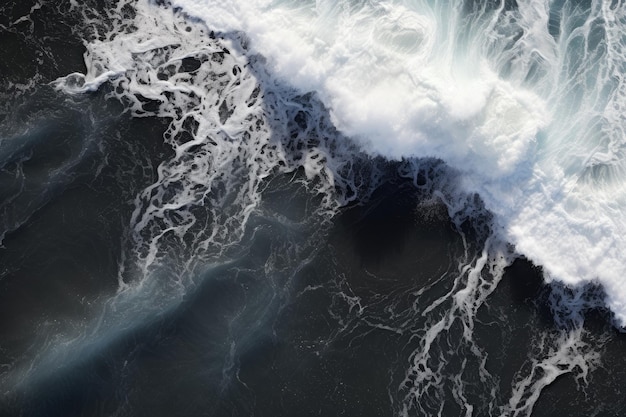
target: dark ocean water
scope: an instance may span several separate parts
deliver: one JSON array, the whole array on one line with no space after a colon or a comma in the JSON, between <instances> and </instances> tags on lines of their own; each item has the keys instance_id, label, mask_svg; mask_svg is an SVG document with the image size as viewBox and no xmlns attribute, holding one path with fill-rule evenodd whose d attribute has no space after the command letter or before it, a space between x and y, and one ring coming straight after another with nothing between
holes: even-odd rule
<instances>
[{"instance_id":1,"label":"dark ocean water","mask_svg":"<svg viewBox=\"0 0 626 417\"><path fill-rule=\"evenodd\" d=\"M75 10L65 1L5 2L0 10L0 237L0 416L393 416L619 416L626 413L622 384L626 377L626 337L612 326L609 313L601 307L581 311L583 322L568 321L567 299L601 293L601 289L570 290L558 284L544 285L541 269L520 257L510 263L496 287L468 316L454 304L484 252L489 236L489 215L477 200L478 214L459 223L427 185L449 170L438 161L426 160L413 180L406 172L411 162L356 155L352 169L366 179L348 202L330 207L304 167L269 171L260 184L258 198L238 231L228 226L237 202L191 205L138 231L143 192L159 181L160 169L175 157L173 148L162 139L172 119L154 116L134 117L127 104L110 96L115 86L105 81L97 90L74 95L52 88L51 81L74 72L85 72L83 41L94 34L78 10L89 10L89 17L104 22L113 5L102 1ZM164 231L189 211L196 221L184 235ZM194 240L218 222L227 226L212 246ZM151 246L141 243L160 234L157 268L147 262ZM246 189L234 180L213 193ZM486 288L493 280L490 270L477 268ZM290 126L309 132L296 111ZM163 199L180 188L164 188ZM550 379L552 369L563 373Z\"/></svg>"}]
</instances>

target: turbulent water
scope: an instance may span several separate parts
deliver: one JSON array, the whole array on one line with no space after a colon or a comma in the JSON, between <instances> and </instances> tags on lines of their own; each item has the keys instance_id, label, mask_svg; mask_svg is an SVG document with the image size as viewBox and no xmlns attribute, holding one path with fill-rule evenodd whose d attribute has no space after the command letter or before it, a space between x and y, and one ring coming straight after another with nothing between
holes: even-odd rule
<instances>
[{"instance_id":1,"label":"turbulent water","mask_svg":"<svg viewBox=\"0 0 626 417\"><path fill-rule=\"evenodd\" d=\"M626 257L626 5L620 1L428 1L184 0L8 1L0 7L0 248L0 416L291 416L295 415L424 416L615 416L626 412L620 386L626 375Z\"/></svg>"}]
</instances>

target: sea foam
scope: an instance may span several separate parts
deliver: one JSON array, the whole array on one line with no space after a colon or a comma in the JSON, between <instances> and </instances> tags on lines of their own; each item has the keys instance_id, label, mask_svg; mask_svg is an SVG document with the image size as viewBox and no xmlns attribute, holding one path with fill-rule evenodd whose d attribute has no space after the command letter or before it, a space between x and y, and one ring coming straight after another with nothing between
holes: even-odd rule
<instances>
[{"instance_id":1,"label":"sea foam","mask_svg":"<svg viewBox=\"0 0 626 417\"><path fill-rule=\"evenodd\" d=\"M519 1L509 10L506 2L487 7L463 2L424 1L302 2L179 0L172 1L123 0L103 19L84 17L97 33L86 44L86 74L70 74L54 83L70 95L98 91L120 102L133 117L157 116L170 122L163 137L173 153L157 167L155 182L137 194L120 262L118 295L107 301L101 320L77 340L48 347L45 356L23 366L33 379L91 355L154 317L177 308L202 281L205 271L239 254L248 226L261 211L265 179L282 173L301 181L316 201L301 225L315 246L315 231L349 202L365 201L382 178L376 170L390 166L428 192L417 210L445 203L454 223L484 226L479 248L468 242L463 227L457 228L465 249L456 269L439 277L450 287L443 295L416 301L405 323L414 343L399 391L398 415L432 415L450 392L463 410L487 410L490 415L530 415L542 389L567 372L584 381L599 361L583 327L585 309L598 308L599 292L583 284L601 282L619 326L626 322L626 290L622 290L624 236L624 164L623 6L593 2L587 10L567 3ZM473 335L481 308L492 294L513 258L505 241L514 244L517 252L544 266L547 280L555 280L549 301L556 327L537 336L528 362L517 371L502 404L497 380L487 368L487 353ZM477 401L467 399L478 385L466 375L478 375L483 387ZM403 162L388 165L363 153ZM430 284L412 295L426 293Z\"/></svg>"},{"instance_id":2,"label":"sea foam","mask_svg":"<svg viewBox=\"0 0 626 417\"><path fill-rule=\"evenodd\" d=\"M505 240L515 245L516 251L544 268L546 280L557 280L573 286L599 282L605 289L606 303L614 314L618 325L626 325L626 274L625 167L626 85L623 75L626 68L626 6L620 2L593 1L585 8L576 2L520 0L509 10L504 1L491 7L457 1L267 1L173 0L187 14L203 20L211 30L246 33L252 50L266 57L272 74L304 92L314 91L327 107L338 130L359 142L365 152L390 158L438 157L460 173L462 191L478 193L495 218L494 230Z\"/></svg>"}]
</instances>

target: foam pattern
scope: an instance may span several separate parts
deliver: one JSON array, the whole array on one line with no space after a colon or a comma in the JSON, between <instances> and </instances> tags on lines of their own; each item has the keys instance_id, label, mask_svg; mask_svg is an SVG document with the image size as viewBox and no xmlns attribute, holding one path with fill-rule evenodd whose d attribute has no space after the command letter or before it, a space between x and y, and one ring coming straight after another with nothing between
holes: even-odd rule
<instances>
[{"instance_id":1,"label":"foam pattern","mask_svg":"<svg viewBox=\"0 0 626 417\"><path fill-rule=\"evenodd\" d=\"M109 305L102 322L140 308L145 317L179 302L195 284L198 270L218 260L223 263L240 243L253 213L259 208L266 180L276 173L298 173L312 194L320 196L315 216L322 224L348 203L364 201L380 181L380 159L400 161L400 175L411 179L430 199L444 204L466 246L457 271L441 276L451 280L448 292L427 304L415 307L426 320L425 327L411 328L418 346L409 356L404 379L399 387L399 415L443 414L442 400L449 391L466 414L529 416L541 390L562 374L574 373L582 384L599 359L585 338L584 313L607 303L620 326L626 318L625 264L620 255L625 252L624 121L624 4L593 1L587 10L570 2L519 1L516 8L502 2L489 6L471 2L352 2L175 0L170 3L123 0L87 47L85 74L71 74L54 82L56 87L72 95L105 90L135 117L157 117L171 120L164 137L174 154L157 168L157 181L137 195L119 275L119 294ZM487 370L487 356L474 337L479 310L485 306L511 261L521 253L544 268L547 280L557 282L551 301L557 325L553 333L540 335L525 369L520 369L508 396L496 390L497 378ZM589 283L601 283L607 295L587 291ZM476 385L468 384L466 374L479 375ZM483 391L481 404L473 402L476 390Z\"/></svg>"},{"instance_id":2,"label":"foam pattern","mask_svg":"<svg viewBox=\"0 0 626 417\"><path fill-rule=\"evenodd\" d=\"M136 253L130 258L138 260L136 275L144 279L177 242L185 249L186 257L201 263L212 257L221 256L241 238L246 220L258 204L265 177L301 168L312 187L324 196L320 211L331 213L338 207L356 199L361 191L375 188L377 174L367 168L360 170L358 160L341 160L333 156L347 154L353 146L349 140L342 140L324 114L324 108L318 101L291 88L272 85L259 62L264 58L246 52L248 39L241 33L216 33L170 9L145 2L137 2L134 23L129 25L126 15L110 16L111 24L117 27L103 40L97 40L87 45L87 74L72 74L57 81L57 87L73 94L96 90L107 82L110 97L121 101L134 117L156 116L172 120L163 138L173 149L174 157L158 166L158 181L138 195L129 238ZM125 287L125 278L120 277L121 288ZM280 97L274 90L282 90Z\"/></svg>"}]
</instances>

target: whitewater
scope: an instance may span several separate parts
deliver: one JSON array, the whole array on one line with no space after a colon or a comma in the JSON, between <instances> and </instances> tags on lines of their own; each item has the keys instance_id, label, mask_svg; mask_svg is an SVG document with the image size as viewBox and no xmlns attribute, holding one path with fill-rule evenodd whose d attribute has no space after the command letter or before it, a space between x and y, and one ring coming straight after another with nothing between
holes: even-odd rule
<instances>
[{"instance_id":1,"label":"whitewater","mask_svg":"<svg viewBox=\"0 0 626 417\"><path fill-rule=\"evenodd\" d=\"M598 281L606 290L606 301L620 326L626 324L626 237L626 165L626 82L623 77L626 70L626 6L620 1L592 1L588 6L566 1L521 1L509 11L503 1L491 6L476 2L385 1L378 2L290 1L217 2L196 0L177 0L173 3L218 31L243 31L250 39L251 47L269 60L270 71L302 91L315 91L331 112L334 124L346 135L358 139L366 152L391 158L438 157L461 173L460 191L478 194L496 218L496 233L515 246L516 251L544 268L545 278L575 285Z\"/></svg>"},{"instance_id":2,"label":"whitewater","mask_svg":"<svg viewBox=\"0 0 626 417\"><path fill-rule=\"evenodd\" d=\"M0 387L15 404L36 403L40 391L105 356L111 373L130 386L113 389L121 400L113 408L122 415L134 415L153 403L158 384L132 385L142 369L142 343L169 347L166 336L205 296L218 313L203 312L185 336L197 343L201 366L185 355L166 354L185 376L201 368L200 386L218 387L204 398L208 404L225 403L243 415L255 408L254 383L262 393L265 379L300 366L314 374L324 367L305 367L336 352L359 352L359 340L385 331L381 345L393 365L379 365L388 380L380 390L395 415L466 415L530 416L544 389L564 375L573 376L577 390L584 390L602 362L602 350L612 335L588 329L588 316L608 309L614 332L626 328L626 4L622 1L519 0L513 1L366 0L121 0L102 10L71 0L64 12L80 15L81 25L74 29L84 41L84 69L49 81L49 85L78 114L89 99L119 103L122 115L164 123L159 163L136 162L146 187L129 183L130 214L110 221L122 223L114 292L96 296L86 315L55 326L47 318L37 327L45 331L0 374ZM394 281L395 264L384 270L352 260L342 220L365 206L355 237L371 226L369 216L381 209L384 224L404 221L399 228L430 233L426 224L439 229L449 250L435 272L419 270L430 248L413 243L424 252L399 256L397 270L415 268L415 280L378 295L376 287ZM515 286L502 279L521 257L534 263L551 290L536 296L534 317L502 303L499 286ZM275 354L278 365L261 378L241 371L265 339L300 348L294 356ZM0 244L26 227L47 204L47 193L20 211L23 185L14 196L16 214L1 224ZM31 149L18 143L32 132L19 126L9 128L2 158L12 161ZM310 337L305 319L280 333L284 318L325 317L330 335ZM70 163L41 186L62 188L73 182ZM99 131L113 117L86 110L89 130ZM395 249L397 232L380 228L375 239ZM105 147L90 135L76 161ZM378 207L396 204L412 214L399 220ZM117 159L105 154L94 170L96 177ZM277 377L266 393L269 403L287 377ZM331 294L329 304L308 297L326 291ZM145 157L119 139L131 159ZM546 304L553 322L543 323L540 303ZM298 315L288 312L299 302L305 303ZM354 362L369 369L368 359ZM21 159L14 177L22 175Z\"/></svg>"}]
</instances>

